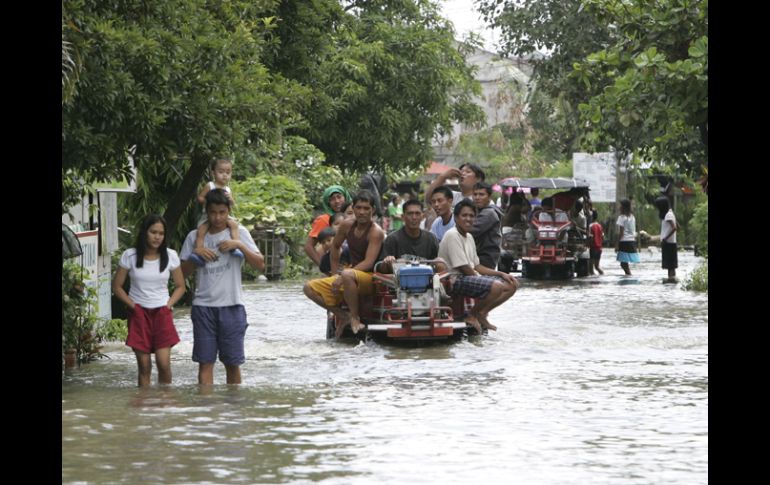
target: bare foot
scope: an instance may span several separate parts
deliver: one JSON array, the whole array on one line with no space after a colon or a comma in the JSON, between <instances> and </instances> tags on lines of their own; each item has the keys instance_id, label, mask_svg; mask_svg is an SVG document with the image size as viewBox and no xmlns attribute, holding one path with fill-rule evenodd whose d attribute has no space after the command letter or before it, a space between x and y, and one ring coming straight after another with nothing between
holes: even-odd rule
<instances>
[{"instance_id":1,"label":"bare foot","mask_svg":"<svg viewBox=\"0 0 770 485\"><path fill-rule=\"evenodd\" d=\"M338 323L335 329L335 339L339 340L341 337L343 333L345 328L348 324L348 322L340 322L342 323Z\"/></svg>"},{"instance_id":2,"label":"bare foot","mask_svg":"<svg viewBox=\"0 0 770 485\"><path fill-rule=\"evenodd\" d=\"M341 310L333 311L336 317L335 322L336 322L335 333L335 339L339 340L344 332L345 327L349 325L351 321L350 315L348 313Z\"/></svg>"},{"instance_id":3,"label":"bare foot","mask_svg":"<svg viewBox=\"0 0 770 485\"><path fill-rule=\"evenodd\" d=\"M479 334L483 333L479 322L475 316L471 315L470 315L465 318L465 322L466 324L472 326Z\"/></svg>"},{"instance_id":4,"label":"bare foot","mask_svg":"<svg viewBox=\"0 0 770 485\"><path fill-rule=\"evenodd\" d=\"M597 268L598 273L601 275L605 274L604 273L604 271L600 269Z\"/></svg>"},{"instance_id":5,"label":"bare foot","mask_svg":"<svg viewBox=\"0 0 770 485\"><path fill-rule=\"evenodd\" d=\"M364 324L361 322L359 318L353 317L355 318L351 318L351 328L354 334L357 334L360 329L364 328Z\"/></svg>"},{"instance_id":6,"label":"bare foot","mask_svg":"<svg viewBox=\"0 0 770 485\"><path fill-rule=\"evenodd\" d=\"M478 313L476 315L483 328L490 330L496 331L497 327L489 322L485 315Z\"/></svg>"}]
</instances>

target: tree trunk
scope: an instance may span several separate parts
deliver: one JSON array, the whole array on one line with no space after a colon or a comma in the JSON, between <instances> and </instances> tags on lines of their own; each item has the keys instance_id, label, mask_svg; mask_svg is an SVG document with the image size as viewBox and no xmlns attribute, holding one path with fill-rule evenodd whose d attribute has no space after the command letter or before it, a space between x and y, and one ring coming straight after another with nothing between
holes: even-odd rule
<instances>
[{"instance_id":1,"label":"tree trunk","mask_svg":"<svg viewBox=\"0 0 770 485\"><path fill-rule=\"evenodd\" d=\"M191 161L191 165L184 177L178 189L171 199L164 214L167 224L166 234L171 235L176 233L176 227L182 215L192 201L196 200L197 188L203 174L208 166L209 157L198 154L193 154Z\"/></svg>"}]
</instances>

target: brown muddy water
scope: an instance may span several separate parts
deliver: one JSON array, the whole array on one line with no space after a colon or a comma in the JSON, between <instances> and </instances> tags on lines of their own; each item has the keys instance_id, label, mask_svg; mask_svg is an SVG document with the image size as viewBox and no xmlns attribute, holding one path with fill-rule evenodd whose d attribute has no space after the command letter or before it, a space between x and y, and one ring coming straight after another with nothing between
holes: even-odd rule
<instances>
[{"instance_id":1,"label":"brown muddy water","mask_svg":"<svg viewBox=\"0 0 770 485\"><path fill-rule=\"evenodd\" d=\"M609 249L601 263L607 274L558 283L522 280L520 293L490 315L500 331L454 344L406 347L377 343L340 343L324 340L325 312L304 297L299 283L264 283L249 285L246 293L249 322L242 386L217 385L205 392L197 386L197 366L191 361L192 333L189 311L175 312L181 343L172 349L173 385L137 390L134 353L120 343L108 344L104 351L111 357L65 373L62 382L62 482L69 484L108 483L174 483L197 484L264 483L346 483L687 484L708 483L708 295L684 291L679 285L663 284L659 253L644 252L632 278L625 278ZM698 259L682 251L678 273L681 280L696 267ZM224 369L218 364L214 382L224 383Z\"/></svg>"}]
</instances>

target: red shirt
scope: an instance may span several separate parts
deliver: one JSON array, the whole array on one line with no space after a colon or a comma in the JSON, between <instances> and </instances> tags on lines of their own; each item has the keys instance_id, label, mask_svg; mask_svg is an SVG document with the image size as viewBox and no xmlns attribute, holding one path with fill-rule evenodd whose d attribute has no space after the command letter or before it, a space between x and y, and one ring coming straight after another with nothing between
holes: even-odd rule
<instances>
[{"instance_id":1,"label":"red shirt","mask_svg":"<svg viewBox=\"0 0 770 485\"><path fill-rule=\"evenodd\" d=\"M325 228L330 226L330 214L321 214L313 221L311 230L308 237L317 238L320 231Z\"/></svg>"},{"instance_id":2,"label":"red shirt","mask_svg":"<svg viewBox=\"0 0 770 485\"><path fill-rule=\"evenodd\" d=\"M590 244L591 249L602 249L603 237L603 232L601 224L594 222L589 226L589 231L591 235Z\"/></svg>"}]
</instances>

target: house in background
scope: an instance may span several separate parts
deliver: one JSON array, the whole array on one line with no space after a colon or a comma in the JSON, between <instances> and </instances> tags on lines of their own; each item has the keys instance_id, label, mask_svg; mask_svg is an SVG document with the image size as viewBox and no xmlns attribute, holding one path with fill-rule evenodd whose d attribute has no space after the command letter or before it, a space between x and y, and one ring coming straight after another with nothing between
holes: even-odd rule
<instances>
[{"instance_id":1,"label":"house in background","mask_svg":"<svg viewBox=\"0 0 770 485\"><path fill-rule=\"evenodd\" d=\"M477 67L475 78L480 82L483 96L475 98L476 104L482 108L486 116L486 125L483 129L487 129L502 123L519 123L525 115L526 107L525 102L532 72L530 64L526 60L506 58L482 49L476 49L467 58L468 63ZM435 138L433 143L434 155L433 160L449 166L458 167L462 161L454 153L461 134L479 131L472 127L459 124L454 126L452 133L440 138Z\"/></svg>"}]
</instances>

